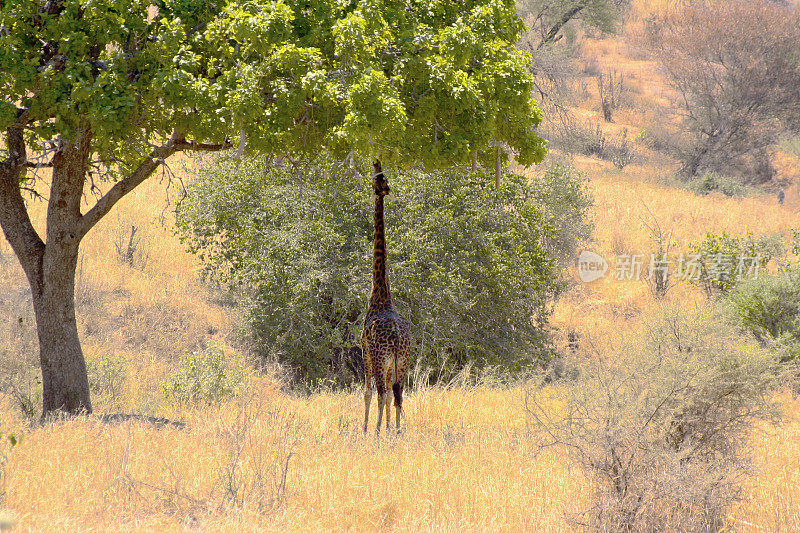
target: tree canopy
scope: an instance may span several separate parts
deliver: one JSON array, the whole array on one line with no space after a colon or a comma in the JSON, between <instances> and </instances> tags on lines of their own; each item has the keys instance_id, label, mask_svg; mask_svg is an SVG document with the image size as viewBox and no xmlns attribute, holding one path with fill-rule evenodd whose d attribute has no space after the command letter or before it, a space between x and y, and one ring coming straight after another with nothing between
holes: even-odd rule
<instances>
[{"instance_id":1,"label":"tree canopy","mask_svg":"<svg viewBox=\"0 0 800 533\"><path fill-rule=\"evenodd\" d=\"M422 162L429 166L468 161L475 152L494 157L487 145L496 140L515 150L517 161L527 165L542 159L545 145L533 129L541 117L531 96L529 56L513 47L524 28L510 1L496 0L445 2L430 0L419 2L303 0L208 2L201 0L49 0L0 1L0 128L24 123L29 146L36 147L59 136L74 137L77 128L90 128L98 170L133 171L158 137L165 141L173 132L199 143L238 144L243 132L247 148L280 153L314 153L322 145L342 156L380 157L390 163Z\"/></svg>"}]
</instances>

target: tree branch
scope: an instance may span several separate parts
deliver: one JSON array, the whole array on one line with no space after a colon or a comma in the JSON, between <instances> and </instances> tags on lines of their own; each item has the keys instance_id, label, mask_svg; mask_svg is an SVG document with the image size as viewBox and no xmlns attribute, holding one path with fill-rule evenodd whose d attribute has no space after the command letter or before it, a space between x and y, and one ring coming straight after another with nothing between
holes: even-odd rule
<instances>
[{"instance_id":1,"label":"tree branch","mask_svg":"<svg viewBox=\"0 0 800 533\"><path fill-rule=\"evenodd\" d=\"M53 162L51 161L43 163L37 163L29 161L26 161L23 166L26 168L38 169L39 168L50 168L53 166Z\"/></svg>"},{"instance_id":2,"label":"tree branch","mask_svg":"<svg viewBox=\"0 0 800 533\"><path fill-rule=\"evenodd\" d=\"M225 150L232 148L233 146L229 141L219 144L199 143L195 141L187 141L184 139L175 139L175 145L178 151L183 151L187 150L213 152Z\"/></svg>"},{"instance_id":3,"label":"tree branch","mask_svg":"<svg viewBox=\"0 0 800 533\"><path fill-rule=\"evenodd\" d=\"M220 144L201 143L194 141L188 141L175 131L167 143L157 147L141 161L139 165L131 174L115 184L106 194L102 196L92 208L80 218L78 233L81 238L100 220L104 217L119 200L133 190L152 174L168 157L180 151L190 150L197 151L219 151L231 148L231 143L227 141Z\"/></svg>"},{"instance_id":4,"label":"tree branch","mask_svg":"<svg viewBox=\"0 0 800 533\"><path fill-rule=\"evenodd\" d=\"M21 174L27 165L26 148L21 127L24 123L26 110L18 110L18 121L6 130L6 143L9 155L6 159L0 162L0 222L5 236L18 258L32 286L41 271L40 264L44 249L44 244L32 224L21 193L20 182Z\"/></svg>"},{"instance_id":5,"label":"tree branch","mask_svg":"<svg viewBox=\"0 0 800 533\"><path fill-rule=\"evenodd\" d=\"M548 33L538 45L537 50L542 48L546 43L555 42L557 36L562 27L566 24L588 5L588 0L581 0L569 10L565 12L560 20L555 23Z\"/></svg>"}]
</instances>

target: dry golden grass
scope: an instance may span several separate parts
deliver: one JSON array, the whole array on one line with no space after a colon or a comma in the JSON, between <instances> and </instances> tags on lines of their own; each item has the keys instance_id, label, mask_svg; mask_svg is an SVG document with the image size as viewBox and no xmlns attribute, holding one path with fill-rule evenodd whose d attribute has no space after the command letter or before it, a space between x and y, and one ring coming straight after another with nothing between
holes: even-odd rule
<instances>
[{"instance_id":1,"label":"dry golden grass","mask_svg":"<svg viewBox=\"0 0 800 533\"><path fill-rule=\"evenodd\" d=\"M254 378L249 394L213 407L177 410L172 415L185 420L185 428L159 427L147 422L131 421L115 424L83 419L32 427L5 412L1 431L23 433L23 441L11 451L5 469L5 515L27 530L163 531L188 528L206 530L511 530L560 531L572 527L568 520L590 504L593 489L580 471L570 465L559 448L537 453L535 435L526 430L522 387L495 390L483 388L422 389L407 399L406 433L399 437L362 436L360 426L362 399L359 393L319 393L302 399L286 395L268 378ZM800 423L792 420L780 429L768 428L752 437L758 472L745 489L749 500L731 514L742 529L795 530L799 523L800 479ZM797 400L785 397L787 410L797 409Z\"/></svg>"},{"instance_id":2,"label":"dry golden grass","mask_svg":"<svg viewBox=\"0 0 800 533\"><path fill-rule=\"evenodd\" d=\"M789 414L786 424L780 428L763 428L755 433L751 440L756 462L756 470L752 480L745 487L746 501L732 514L743 531L800 531L800 425L796 413L800 412L800 400L786 393L782 398L785 412Z\"/></svg>"},{"instance_id":3,"label":"dry golden grass","mask_svg":"<svg viewBox=\"0 0 800 533\"><path fill-rule=\"evenodd\" d=\"M112 217L94 231L85 249L84 282L98 309L83 308L82 325L107 320L113 324L84 336L88 358L114 355L128 361L128 373L120 394L112 401L108 392L94 395L99 412L130 412L167 417L185 422L183 429L134 420L115 424L89 419L33 427L20 416L10 397L0 403L1 432L23 434L22 442L11 450L5 440L5 515L26 530L162 531L195 528L214 530L529 530L558 531L575 526L566 519L590 505L593 491L585 477L557 448L537 453L536 435L527 429L522 386L495 389L486 387L427 388L411 393L407 400L406 431L401 437L364 437L360 430L363 402L360 393L322 392L301 398L283 392L279 378L250 374L249 387L236 398L211 407L186 407L163 395L165 380L175 370L178 347L159 353L170 342L188 350L196 344L189 337L209 326L218 330L204 342L224 344L234 321L224 308L209 303L209 296L196 281L196 262L182 251L170 229L153 222L160 216L159 185L153 181L119 209L155 234L149 267L142 273L101 252L114 244L115 221ZM800 226L797 214L764 198L738 200L702 197L608 172L591 177L598 251L610 255L616 247L637 250L649 245L640 218L650 215L645 206L673 228L682 245L709 230L772 232ZM745 489L750 499L731 513L741 529L793 530L800 526L800 424L792 418L782 428L766 428L752 437L757 473ZM643 309L655 304L643 283L609 283L578 287L559 304L556 322L570 320L594 335L632 327ZM19 286L22 280L9 270L3 270L3 287ZM788 412L798 412L798 399L783 397ZM185 325L174 327L175 310L184 310ZM686 288L672 298L700 297Z\"/></svg>"},{"instance_id":4,"label":"dry golden grass","mask_svg":"<svg viewBox=\"0 0 800 533\"><path fill-rule=\"evenodd\" d=\"M172 252L151 256L150 272L144 274L103 256L95 246L108 245L115 229L113 222L97 229L86 249L87 263L100 270L87 283L101 310L84 310L82 324L108 316L123 331L85 334L88 358L115 355L130 363L122 392L113 402L107 393L94 395L100 412L132 412L166 417L186 423L183 429L137 421L111 424L92 419L33 426L22 419L9 397L0 404L1 432L23 434L22 442L11 450L6 446L4 514L25 530L167 531L194 528L210 530L506 530L559 531L576 526L565 519L589 506L594 491L582 473L557 448L537 453L536 434L527 429L522 386L508 388L468 387L422 389L407 397L406 433L400 437L364 437L360 430L363 402L360 393L321 392L302 398L282 392L278 378L251 375L249 389L236 398L208 408L182 406L163 394L164 380L175 370L175 347L160 355L164 343L194 346L186 337L209 324L219 331L205 342L225 341L233 322L224 309L213 305L195 280L196 263L182 252L170 231L154 224L158 245ZM633 249L648 243L637 217L646 213L643 202L674 225L682 241L700 237L706 227L738 232L750 227L750 220L771 205L768 200L703 198L618 176L592 178L599 250L611 252L615 238ZM758 472L746 489L750 500L731 513L741 529L792 530L799 526L800 478L800 423L790 419L785 426L752 436ZM593 334L631 326L642 309L654 303L643 284L610 284L580 288L559 304L559 311ZM158 319L161 306L185 311L191 323L166 332L170 319L137 322L137 312ZM797 216L785 210L761 218L764 231L778 231L797 224ZM121 206L142 222L152 220L159 208L143 200L139 205ZM797 411L798 401L786 396L787 412ZM3 281L6 288L14 276L5 271ZM686 224L694 215L696 226Z\"/></svg>"},{"instance_id":5,"label":"dry golden grass","mask_svg":"<svg viewBox=\"0 0 800 533\"><path fill-rule=\"evenodd\" d=\"M238 402L177 413L188 424L183 429L133 422L112 425L93 420L76 420L34 429L23 427L24 439L13 451L8 464L5 506L22 527L33 529L171 530L188 526L220 530L260 529L279 530L375 529L418 530L563 530L565 513L574 513L587 503L589 488L579 472L571 470L557 449L536 455L525 425L521 387L501 391L475 388L422 389L407 399L407 429L401 437L362 436L360 428L361 394L321 393L305 398L292 398L259 378ZM238 476L226 495L229 469L235 465ZM21 420L7 420L2 430L20 429Z\"/></svg>"}]
</instances>

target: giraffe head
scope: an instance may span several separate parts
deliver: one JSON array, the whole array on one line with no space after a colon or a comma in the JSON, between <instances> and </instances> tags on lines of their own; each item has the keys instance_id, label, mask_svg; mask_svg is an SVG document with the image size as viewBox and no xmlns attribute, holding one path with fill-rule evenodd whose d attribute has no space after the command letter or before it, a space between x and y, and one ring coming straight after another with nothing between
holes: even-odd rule
<instances>
[{"instance_id":1,"label":"giraffe head","mask_svg":"<svg viewBox=\"0 0 800 533\"><path fill-rule=\"evenodd\" d=\"M385 177L382 171L382 167L380 161L376 161L374 164L375 173L373 183L374 193L376 197L391 196L391 190Z\"/></svg>"}]
</instances>

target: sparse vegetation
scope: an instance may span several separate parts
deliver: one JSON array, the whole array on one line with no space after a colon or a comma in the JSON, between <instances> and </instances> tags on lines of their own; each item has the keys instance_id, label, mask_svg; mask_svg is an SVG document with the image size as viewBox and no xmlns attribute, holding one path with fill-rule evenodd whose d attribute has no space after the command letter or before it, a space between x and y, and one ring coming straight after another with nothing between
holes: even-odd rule
<instances>
[{"instance_id":1,"label":"sparse vegetation","mask_svg":"<svg viewBox=\"0 0 800 533\"><path fill-rule=\"evenodd\" d=\"M558 145L568 151L596 157L611 162L617 169L621 170L634 161L636 157L634 146L629 138L627 129L623 129L617 135L610 135L603 131L599 122L583 124L576 120L566 119L563 125L565 133L557 137Z\"/></svg>"},{"instance_id":2,"label":"sparse vegetation","mask_svg":"<svg viewBox=\"0 0 800 533\"><path fill-rule=\"evenodd\" d=\"M647 44L662 66L667 81L678 95L676 105L682 121L695 140L690 150L682 155L683 171L688 178L712 171L736 177L744 183L762 184L773 179L776 174L767 149L786 131L794 131L800 124L800 71L797 60L800 49L800 16L795 6L766 0L748 1L737 0L729 2L701 1L688 3L650 20L645 31Z\"/></svg>"},{"instance_id":3,"label":"sparse vegetation","mask_svg":"<svg viewBox=\"0 0 800 533\"><path fill-rule=\"evenodd\" d=\"M150 252L151 240L141 226L121 220L118 216L117 222L118 226L114 247L117 259L131 268L136 268L143 271L147 267L150 256Z\"/></svg>"},{"instance_id":4,"label":"sparse vegetation","mask_svg":"<svg viewBox=\"0 0 800 533\"><path fill-rule=\"evenodd\" d=\"M175 373L171 376L165 390L168 396L182 402L193 404L204 404L208 405L217 403L235 394L244 381L244 372L242 367L227 359L223 350L216 347L212 347L200 352L194 352L183 357Z\"/></svg>"},{"instance_id":5,"label":"sparse vegetation","mask_svg":"<svg viewBox=\"0 0 800 533\"><path fill-rule=\"evenodd\" d=\"M613 112L620 107L625 89L623 74L619 73L615 70L612 70L607 73L602 73L597 75L597 85L600 102L600 106L605 122L613 122Z\"/></svg>"},{"instance_id":6,"label":"sparse vegetation","mask_svg":"<svg viewBox=\"0 0 800 533\"><path fill-rule=\"evenodd\" d=\"M668 308L660 316L650 318L642 333L625 339L620 345L594 348L576 363L577 377L554 387L531 392L528 398L528 413L543 433L541 446L560 445L597 485L591 507L571 517L576 523L603 531L719 531L729 526L727 516L742 496L741 484L751 471L751 458L746 443L756 422L780 420L773 394L782 386L781 373L776 371L774 354L736 335L719 317L705 311L688 313Z\"/></svg>"},{"instance_id":7,"label":"sparse vegetation","mask_svg":"<svg viewBox=\"0 0 800 533\"><path fill-rule=\"evenodd\" d=\"M103 354L99 357L87 359L87 371L89 378L90 391L94 394L102 396L112 405L115 405L120 400L124 385L127 379L127 360L119 356Z\"/></svg>"},{"instance_id":8,"label":"sparse vegetation","mask_svg":"<svg viewBox=\"0 0 800 533\"><path fill-rule=\"evenodd\" d=\"M648 209L650 219L643 219L642 222L649 232L654 249L651 255L651 265L648 271L647 282L653 296L657 299L663 299L676 282L674 273L670 274L671 253L675 245L672 231L665 229L654 214Z\"/></svg>"}]
</instances>

